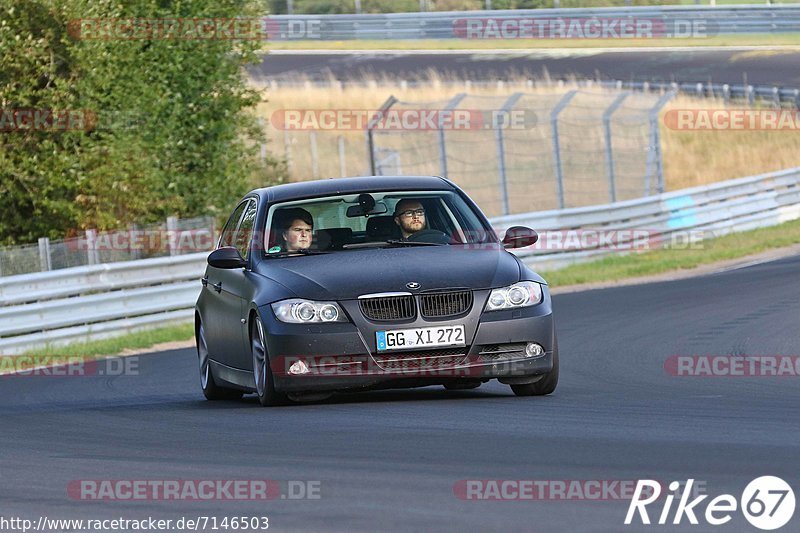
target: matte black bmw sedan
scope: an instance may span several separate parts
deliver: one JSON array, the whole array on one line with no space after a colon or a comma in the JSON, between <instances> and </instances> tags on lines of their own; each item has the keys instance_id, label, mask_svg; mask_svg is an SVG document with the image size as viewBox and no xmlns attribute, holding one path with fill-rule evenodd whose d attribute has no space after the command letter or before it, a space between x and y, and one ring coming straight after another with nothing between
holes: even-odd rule
<instances>
[{"instance_id":1,"label":"matte black bmw sedan","mask_svg":"<svg viewBox=\"0 0 800 533\"><path fill-rule=\"evenodd\" d=\"M500 242L488 221L468 196L453 183L440 177L379 176L294 183L251 191L235 208L221 234L217 249L210 254L201 292L196 305L196 338L202 389L207 399L239 398L245 393L256 393L262 405L320 399L339 391L442 385L449 389L471 389L493 378L509 385L519 397L553 393L559 380L558 351L549 293L545 281L506 249L529 246L537 241L536 232L524 227L510 227Z\"/></svg>"}]
</instances>

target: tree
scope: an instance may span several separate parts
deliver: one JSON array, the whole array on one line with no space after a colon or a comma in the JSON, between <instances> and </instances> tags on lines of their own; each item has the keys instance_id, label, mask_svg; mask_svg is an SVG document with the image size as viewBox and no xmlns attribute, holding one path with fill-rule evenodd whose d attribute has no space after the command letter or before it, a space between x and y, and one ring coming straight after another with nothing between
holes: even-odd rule
<instances>
[{"instance_id":1,"label":"tree","mask_svg":"<svg viewBox=\"0 0 800 533\"><path fill-rule=\"evenodd\" d=\"M98 21L225 19L262 16L260 4L227 0L197 0L190 3L146 0L127 6L107 0L32 0L1 7L0 36L0 107L9 116L21 109L66 111L84 118L80 129L52 128L48 131L0 131L0 243L29 242L40 236L61 237L71 230L91 227L104 229L162 220L167 216L223 215L251 185L265 185L281 179L281 166L271 159L265 168L255 154L264 134L257 128L251 110L260 97L245 85L243 66L256 60L260 40L163 38L154 33L132 40L117 32L110 38L92 39L92 33L81 32L80 19L86 28Z\"/></svg>"}]
</instances>

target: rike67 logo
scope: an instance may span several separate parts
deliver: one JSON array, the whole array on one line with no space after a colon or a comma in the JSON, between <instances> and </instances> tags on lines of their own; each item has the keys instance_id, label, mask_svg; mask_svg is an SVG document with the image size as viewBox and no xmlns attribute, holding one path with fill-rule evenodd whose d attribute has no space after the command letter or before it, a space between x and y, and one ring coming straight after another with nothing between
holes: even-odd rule
<instances>
[{"instance_id":1,"label":"rike67 logo","mask_svg":"<svg viewBox=\"0 0 800 533\"><path fill-rule=\"evenodd\" d=\"M663 499L663 506L655 524L664 525L670 522L675 525L681 524L684 517L692 525L699 525L698 516L711 526L725 525L733 519L733 515L740 509L746 520L757 529L768 531L779 529L788 523L794 514L796 502L794 493L790 485L780 478L772 476L762 476L750 482L744 490L739 501L731 494L722 494L708 501L703 512L701 505L709 495L700 495L690 500L694 479L689 479L685 484L675 481L669 484L670 494ZM645 525L651 525L651 519L647 507L657 501L661 495L661 483L653 480L638 480L624 523L629 525L636 522L636 516ZM673 513L672 506L677 496L678 502ZM681 493L675 494L681 487L685 487Z\"/></svg>"}]
</instances>

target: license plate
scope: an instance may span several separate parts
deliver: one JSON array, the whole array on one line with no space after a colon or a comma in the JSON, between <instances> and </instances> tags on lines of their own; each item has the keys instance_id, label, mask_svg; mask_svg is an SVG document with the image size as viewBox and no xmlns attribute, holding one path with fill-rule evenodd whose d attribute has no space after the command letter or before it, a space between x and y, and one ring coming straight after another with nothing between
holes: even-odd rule
<instances>
[{"instance_id":1,"label":"license plate","mask_svg":"<svg viewBox=\"0 0 800 533\"><path fill-rule=\"evenodd\" d=\"M382 351L423 347L434 347L451 346L455 347L466 346L465 339L465 330L463 325L450 325L444 326L398 330L388 330L376 332L377 350Z\"/></svg>"}]
</instances>

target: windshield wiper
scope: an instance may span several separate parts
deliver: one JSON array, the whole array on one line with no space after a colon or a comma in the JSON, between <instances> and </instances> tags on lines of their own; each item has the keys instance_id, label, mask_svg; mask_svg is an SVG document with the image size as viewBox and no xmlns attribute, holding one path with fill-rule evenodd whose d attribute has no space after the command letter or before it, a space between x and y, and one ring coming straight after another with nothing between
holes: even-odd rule
<instances>
[{"instance_id":1,"label":"windshield wiper","mask_svg":"<svg viewBox=\"0 0 800 533\"><path fill-rule=\"evenodd\" d=\"M361 243L352 243L343 245L343 250L377 247L389 245L392 246L441 246L445 244L441 243L437 243L418 241L408 241L397 239L391 239L383 241L369 241Z\"/></svg>"},{"instance_id":2,"label":"windshield wiper","mask_svg":"<svg viewBox=\"0 0 800 533\"><path fill-rule=\"evenodd\" d=\"M441 246L445 244L439 243L420 241L411 241L395 239L392 239L385 241L385 242L391 245L400 246Z\"/></svg>"},{"instance_id":3,"label":"windshield wiper","mask_svg":"<svg viewBox=\"0 0 800 533\"><path fill-rule=\"evenodd\" d=\"M286 257L296 255L317 255L326 254L330 252L305 249L299 249L294 251L284 251L276 253L266 254L265 256L268 260L269 258Z\"/></svg>"}]
</instances>

